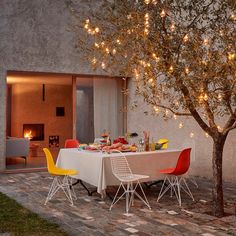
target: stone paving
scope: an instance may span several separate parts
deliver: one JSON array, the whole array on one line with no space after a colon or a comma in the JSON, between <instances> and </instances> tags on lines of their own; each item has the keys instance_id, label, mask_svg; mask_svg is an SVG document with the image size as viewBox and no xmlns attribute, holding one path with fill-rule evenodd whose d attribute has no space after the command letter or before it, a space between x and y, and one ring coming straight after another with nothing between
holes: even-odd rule
<instances>
[{"instance_id":1,"label":"stone paving","mask_svg":"<svg viewBox=\"0 0 236 236\"><path fill-rule=\"evenodd\" d=\"M124 215L125 204L124 200L120 201L110 212L109 207L112 201L107 197L103 201L97 193L89 197L81 186L77 185L75 189L78 198L75 202L74 206L71 206L62 193L58 193L54 199L45 206L43 205L48 192L48 187L51 183L52 179L48 173L40 172L38 173L11 174L0 175L0 191L15 199L25 207L47 219L52 222L58 223L69 235L94 235L98 236L107 235L138 235L142 236L155 235L196 235L211 236L236 235L236 218L235 213L236 191L236 184L224 183L225 193L225 206L226 216L222 218L217 218L208 214L211 210L211 184L209 180L201 178L197 178L199 189L191 183L191 189L195 198L195 203L183 193L182 195L183 203L181 208L178 206L176 198L171 198L167 193L159 203L156 202L157 197L160 190L160 185L155 186L150 189L144 188L151 206L152 210L147 209L139 200L135 200L135 206L131 208L129 216ZM107 190L111 195L115 195L116 187L111 187Z\"/></svg>"}]
</instances>

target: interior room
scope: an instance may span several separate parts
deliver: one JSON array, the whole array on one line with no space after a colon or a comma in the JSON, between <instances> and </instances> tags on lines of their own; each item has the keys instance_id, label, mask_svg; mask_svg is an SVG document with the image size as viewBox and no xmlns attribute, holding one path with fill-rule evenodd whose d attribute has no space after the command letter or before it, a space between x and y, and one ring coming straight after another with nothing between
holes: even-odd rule
<instances>
[{"instance_id":1,"label":"interior room","mask_svg":"<svg viewBox=\"0 0 236 236\"><path fill-rule=\"evenodd\" d=\"M7 77L7 129L6 134L7 138L6 151L6 164L8 170L31 168L41 168L46 167L46 160L42 149L47 146L52 153L55 160L60 149L64 147L65 139L76 138L81 143L92 143L96 137L100 137L101 133L105 130L109 132L112 138L114 138L120 135L124 135L124 128L125 114L121 111L125 101L123 97L122 90L124 83L123 79L93 76L90 77L59 74L10 72Z\"/></svg>"}]
</instances>

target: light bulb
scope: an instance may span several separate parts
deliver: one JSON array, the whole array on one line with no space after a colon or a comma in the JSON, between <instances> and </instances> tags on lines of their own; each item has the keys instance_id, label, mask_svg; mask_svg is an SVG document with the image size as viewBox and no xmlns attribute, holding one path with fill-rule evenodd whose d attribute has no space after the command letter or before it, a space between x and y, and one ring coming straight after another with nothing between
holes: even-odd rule
<instances>
[{"instance_id":1,"label":"light bulb","mask_svg":"<svg viewBox=\"0 0 236 236\"><path fill-rule=\"evenodd\" d=\"M180 129L183 128L183 123L181 122L180 121L179 126Z\"/></svg>"},{"instance_id":2,"label":"light bulb","mask_svg":"<svg viewBox=\"0 0 236 236\"><path fill-rule=\"evenodd\" d=\"M188 35L185 35L183 39L184 42L187 42L189 39Z\"/></svg>"},{"instance_id":3,"label":"light bulb","mask_svg":"<svg viewBox=\"0 0 236 236\"><path fill-rule=\"evenodd\" d=\"M166 13L164 9L163 9L160 14L160 15L162 18L165 17Z\"/></svg>"},{"instance_id":4,"label":"light bulb","mask_svg":"<svg viewBox=\"0 0 236 236\"><path fill-rule=\"evenodd\" d=\"M175 31L175 25L173 23L170 28L172 32Z\"/></svg>"},{"instance_id":5,"label":"light bulb","mask_svg":"<svg viewBox=\"0 0 236 236\"><path fill-rule=\"evenodd\" d=\"M188 74L189 72L189 68L187 66L185 69L185 73Z\"/></svg>"},{"instance_id":6,"label":"light bulb","mask_svg":"<svg viewBox=\"0 0 236 236\"><path fill-rule=\"evenodd\" d=\"M145 4L147 4L147 6L150 2L150 0L144 0Z\"/></svg>"},{"instance_id":7,"label":"light bulb","mask_svg":"<svg viewBox=\"0 0 236 236\"><path fill-rule=\"evenodd\" d=\"M102 69L105 69L106 67L105 63L103 61L101 64Z\"/></svg>"},{"instance_id":8,"label":"light bulb","mask_svg":"<svg viewBox=\"0 0 236 236\"><path fill-rule=\"evenodd\" d=\"M192 131L190 134L190 138L193 138L194 137L194 133Z\"/></svg>"}]
</instances>

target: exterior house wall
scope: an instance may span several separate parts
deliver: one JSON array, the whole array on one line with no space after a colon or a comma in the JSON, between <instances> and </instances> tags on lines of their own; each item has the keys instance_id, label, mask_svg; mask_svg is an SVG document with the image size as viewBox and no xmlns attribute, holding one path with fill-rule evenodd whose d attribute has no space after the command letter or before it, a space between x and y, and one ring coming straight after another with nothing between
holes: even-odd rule
<instances>
[{"instance_id":1,"label":"exterior house wall","mask_svg":"<svg viewBox=\"0 0 236 236\"><path fill-rule=\"evenodd\" d=\"M10 70L19 71L29 71L46 72L84 74L94 74L95 72L91 71L88 62L81 57L82 53L74 48L76 35L67 30L72 20L72 18L65 5L65 0L31 0L1 0L0 7L0 107L0 169L5 169L5 158L6 114L6 72ZM141 134L143 130L150 130L152 135L157 138L164 137L170 139L170 147L181 147L183 144L195 146L193 153L192 173L197 175L211 177L211 162L212 142L210 138L206 138L203 132L193 120L184 121L184 128L179 130L178 126L179 120L166 122L159 117L145 116L143 113L147 108L140 99L138 111L129 111L127 115L128 121L128 131L135 131ZM235 130L228 137L224 152L224 179L235 181L236 177L234 170L236 166L235 146ZM85 7L89 14L88 5L92 0L85 1L81 0L80 7ZM192 140L189 136L190 132L194 132L195 136ZM130 102L135 99L131 92ZM99 70L96 74L102 74ZM131 89L135 88L131 84Z\"/></svg>"}]
</instances>

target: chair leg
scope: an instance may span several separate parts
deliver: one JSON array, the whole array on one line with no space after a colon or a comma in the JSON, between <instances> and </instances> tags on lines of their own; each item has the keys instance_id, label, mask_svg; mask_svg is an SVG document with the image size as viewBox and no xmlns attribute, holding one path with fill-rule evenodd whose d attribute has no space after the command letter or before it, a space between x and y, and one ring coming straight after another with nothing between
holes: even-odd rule
<instances>
[{"instance_id":1,"label":"chair leg","mask_svg":"<svg viewBox=\"0 0 236 236\"><path fill-rule=\"evenodd\" d=\"M54 177L49 189L49 191L45 202L44 205L46 205L48 201L52 199L52 198L58 190L59 189L58 185L57 180L58 177Z\"/></svg>"},{"instance_id":2,"label":"chair leg","mask_svg":"<svg viewBox=\"0 0 236 236\"><path fill-rule=\"evenodd\" d=\"M157 199L157 202L159 202L159 201L163 196L172 186L171 180L167 177L169 176L165 176L165 178L163 182L162 186ZM167 186L165 185L168 180L169 184Z\"/></svg>"},{"instance_id":3,"label":"chair leg","mask_svg":"<svg viewBox=\"0 0 236 236\"><path fill-rule=\"evenodd\" d=\"M195 178L192 176L193 177L189 177L188 180L193 183L196 187L197 189L198 187L198 185Z\"/></svg>"},{"instance_id":4,"label":"chair leg","mask_svg":"<svg viewBox=\"0 0 236 236\"><path fill-rule=\"evenodd\" d=\"M123 197L126 192L125 191L125 187L124 189L123 183L120 183L119 187L111 204L110 209L111 210L114 205L119 201L121 197ZM121 187L123 187L124 191L118 199L116 200L118 194Z\"/></svg>"},{"instance_id":5,"label":"chair leg","mask_svg":"<svg viewBox=\"0 0 236 236\"><path fill-rule=\"evenodd\" d=\"M50 201L55 194L56 194L59 189L62 189L66 196L69 201L70 201L71 205L73 205L73 201L72 194L70 190L70 187L71 183L69 179L71 177L67 176L64 176L63 180L61 181L57 175L56 177L54 177L53 181L50 187L48 195L46 199L45 204L46 205L48 201Z\"/></svg>"},{"instance_id":6,"label":"chair leg","mask_svg":"<svg viewBox=\"0 0 236 236\"><path fill-rule=\"evenodd\" d=\"M129 199L130 187L130 183L127 183L126 196L126 214L130 213L129 212L129 207L130 203L129 205Z\"/></svg>"},{"instance_id":7,"label":"chair leg","mask_svg":"<svg viewBox=\"0 0 236 236\"><path fill-rule=\"evenodd\" d=\"M142 194L144 198L144 200L136 191L136 187L134 190L135 195L137 195L142 202L150 209L151 209L150 205L147 199L143 189L139 181L138 180L137 185L141 190Z\"/></svg>"},{"instance_id":8,"label":"chair leg","mask_svg":"<svg viewBox=\"0 0 236 236\"><path fill-rule=\"evenodd\" d=\"M184 177L180 178L182 179L185 185L186 189L182 186L183 190L191 197L193 201L195 201L193 196L190 190L186 181Z\"/></svg>"}]
</instances>

